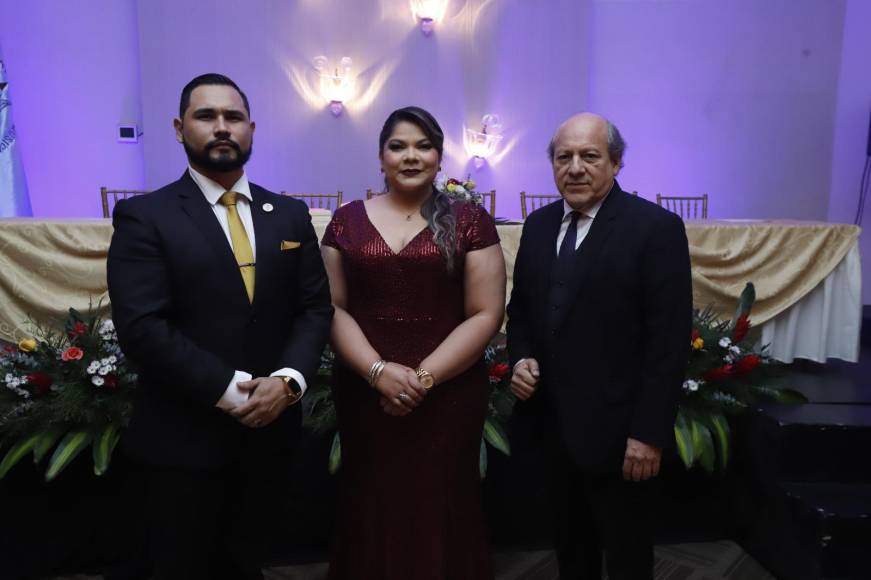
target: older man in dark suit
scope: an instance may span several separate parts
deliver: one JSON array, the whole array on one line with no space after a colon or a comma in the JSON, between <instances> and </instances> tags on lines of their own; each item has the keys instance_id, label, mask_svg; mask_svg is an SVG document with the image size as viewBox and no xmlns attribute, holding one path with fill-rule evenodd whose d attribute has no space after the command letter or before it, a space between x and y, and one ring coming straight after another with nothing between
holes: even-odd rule
<instances>
[{"instance_id":1,"label":"older man in dark suit","mask_svg":"<svg viewBox=\"0 0 871 580\"><path fill-rule=\"evenodd\" d=\"M250 155L255 127L245 94L226 76L211 74L195 78L182 91L179 118L175 119L176 136L187 152L189 167L179 180L149 194L119 202L114 210L114 233L108 257L108 279L113 316L123 351L140 368L140 384L132 420L124 439L128 451L144 468L147 479L151 558L156 579L262 578L256 541L265 518L288 490L282 483L301 423L299 399L317 370L333 316L328 283L307 208L302 202L274 194L248 181L243 168Z\"/></svg>"},{"instance_id":2,"label":"older man in dark suit","mask_svg":"<svg viewBox=\"0 0 871 580\"><path fill-rule=\"evenodd\" d=\"M691 327L692 293L687 239L681 218L645 200L623 192L615 179L623 163L624 142L615 126L599 116L584 113L570 118L558 128L549 148L555 182L563 198L532 213L525 224L515 265L513 290L508 310L508 347L514 370L511 388L520 400L514 409L513 444L519 450L545 447L551 462L557 515L556 540L561 579L600 579L603 551L611 580L652 578L653 554L649 514L663 450L671 445L678 397L685 372Z\"/></svg>"}]
</instances>

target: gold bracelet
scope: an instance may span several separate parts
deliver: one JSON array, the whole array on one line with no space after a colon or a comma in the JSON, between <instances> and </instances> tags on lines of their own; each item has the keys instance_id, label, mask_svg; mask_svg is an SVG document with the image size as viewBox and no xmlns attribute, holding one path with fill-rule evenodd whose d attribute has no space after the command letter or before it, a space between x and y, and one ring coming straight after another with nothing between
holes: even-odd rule
<instances>
[{"instance_id":1,"label":"gold bracelet","mask_svg":"<svg viewBox=\"0 0 871 580\"><path fill-rule=\"evenodd\" d=\"M381 373L386 365L386 361L382 359L378 359L371 365L369 371L367 375L367 381L370 386L374 388Z\"/></svg>"}]
</instances>

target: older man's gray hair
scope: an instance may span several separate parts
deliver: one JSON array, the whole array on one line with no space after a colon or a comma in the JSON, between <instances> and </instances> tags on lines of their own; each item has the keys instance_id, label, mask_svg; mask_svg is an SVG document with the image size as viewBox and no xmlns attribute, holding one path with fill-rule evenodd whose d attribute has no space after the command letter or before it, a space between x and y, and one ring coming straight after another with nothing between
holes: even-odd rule
<instances>
[{"instance_id":1,"label":"older man's gray hair","mask_svg":"<svg viewBox=\"0 0 871 580\"><path fill-rule=\"evenodd\" d=\"M607 147L610 160L619 164L620 169L624 166L623 159L626 147L626 143L617 127L606 118L607 134ZM556 136L555 134L549 144L547 150L549 159L553 164L555 151L555 144L554 140Z\"/></svg>"}]
</instances>

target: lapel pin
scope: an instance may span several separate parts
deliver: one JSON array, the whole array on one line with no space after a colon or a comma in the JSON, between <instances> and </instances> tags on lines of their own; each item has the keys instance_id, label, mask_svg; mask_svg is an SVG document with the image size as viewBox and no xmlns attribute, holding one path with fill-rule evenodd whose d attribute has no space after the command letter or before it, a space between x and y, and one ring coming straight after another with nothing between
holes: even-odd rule
<instances>
[{"instance_id":1,"label":"lapel pin","mask_svg":"<svg viewBox=\"0 0 871 580\"><path fill-rule=\"evenodd\" d=\"M268 213L273 211L274 207L271 203L264 203L262 206L263 211Z\"/></svg>"}]
</instances>

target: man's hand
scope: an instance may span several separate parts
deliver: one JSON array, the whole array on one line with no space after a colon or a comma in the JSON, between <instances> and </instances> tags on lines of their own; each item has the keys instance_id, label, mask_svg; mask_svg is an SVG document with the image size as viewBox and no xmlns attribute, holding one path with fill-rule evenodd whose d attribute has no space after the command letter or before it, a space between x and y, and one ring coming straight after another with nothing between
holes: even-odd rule
<instances>
[{"instance_id":1,"label":"man's hand","mask_svg":"<svg viewBox=\"0 0 871 580\"><path fill-rule=\"evenodd\" d=\"M662 449L647 444L632 438L628 438L624 457L623 472L623 476L625 480L642 481L649 479L658 475L659 472Z\"/></svg>"},{"instance_id":2,"label":"man's hand","mask_svg":"<svg viewBox=\"0 0 871 580\"><path fill-rule=\"evenodd\" d=\"M532 358L526 358L516 365L514 369L511 381L511 392L520 400L527 400L535 393L539 377L539 365L536 359Z\"/></svg>"},{"instance_id":3,"label":"man's hand","mask_svg":"<svg viewBox=\"0 0 871 580\"><path fill-rule=\"evenodd\" d=\"M280 377L259 377L252 380L237 383L238 388L244 393L250 393L247 402L234 408L229 413L245 426L252 428L263 427L273 422L289 405L292 401L287 396L289 391L288 387Z\"/></svg>"}]
</instances>

